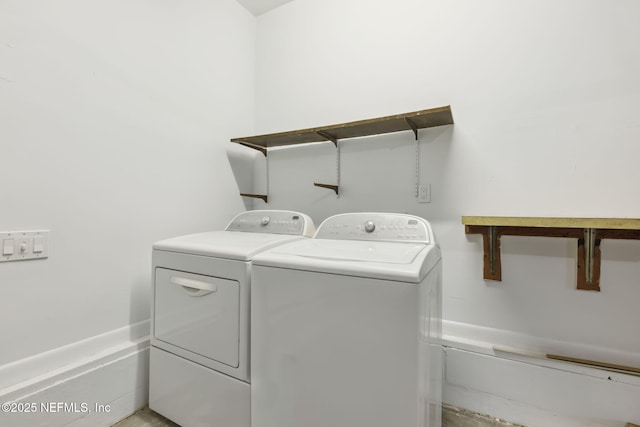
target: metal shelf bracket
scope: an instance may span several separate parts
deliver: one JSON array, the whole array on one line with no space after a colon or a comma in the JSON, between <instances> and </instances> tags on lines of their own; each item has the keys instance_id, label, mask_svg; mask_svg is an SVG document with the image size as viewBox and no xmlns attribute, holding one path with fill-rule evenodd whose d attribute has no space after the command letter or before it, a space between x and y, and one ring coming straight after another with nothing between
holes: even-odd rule
<instances>
[{"instance_id":1,"label":"metal shelf bracket","mask_svg":"<svg viewBox=\"0 0 640 427\"><path fill-rule=\"evenodd\" d=\"M262 147L255 147L249 144L249 145L240 142L240 144L245 145L251 148L254 148L260 151L264 150L263 154L265 155L266 169L266 188L265 192L268 194L241 193L239 194L243 197L255 198L263 200L266 203L268 203L269 185L269 159L267 156L267 148L262 149Z\"/></svg>"},{"instance_id":2,"label":"metal shelf bracket","mask_svg":"<svg viewBox=\"0 0 640 427\"><path fill-rule=\"evenodd\" d=\"M323 138L334 143L334 144L337 148L338 143L338 139L335 137L324 131L317 131L316 133Z\"/></svg>"},{"instance_id":3,"label":"metal shelf bracket","mask_svg":"<svg viewBox=\"0 0 640 427\"><path fill-rule=\"evenodd\" d=\"M262 199L265 203L268 203L268 196L266 195L254 194L244 193L240 193L241 196L245 197Z\"/></svg>"},{"instance_id":4,"label":"metal shelf bracket","mask_svg":"<svg viewBox=\"0 0 640 427\"><path fill-rule=\"evenodd\" d=\"M338 198L339 197L340 175L340 168L341 170L340 161L340 156L341 150L337 140L335 141L336 149L336 179L337 185L324 184L320 183L314 182L314 186L333 190Z\"/></svg>"},{"instance_id":5,"label":"metal shelf bracket","mask_svg":"<svg viewBox=\"0 0 640 427\"><path fill-rule=\"evenodd\" d=\"M601 255L600 246L601 240L597 235L598 230L591 228L585 228L583 231L583 237L578 239L577 270L577 289L586 290L600 291L599 280L600 282L600 273Z\"/></svg>"},{"instance_id":6,"label":"metal shelf bracket","mask_svg":"<svg viewBox=\"0 0 640 427\"><path fill-rule=\"evenodd\" d=\"M339 186L337 185L324 184L320 183L314 182L314 186L324 188L333 190L338 197L339 194Z\"/></svg>"},{"instance_id":7,"label":"metal shelf bracket","mask_svg":"<svg viewBox=\"0 0 640 427\"><path fill-rule=\"evenodd\" d=\"M267 156L267 148L262 147L251 144L244 142L238 142L239 144L249 148L251 148L261 152L266 158Z\"/></svg>"},{"instance_id":8,"label":"metal shelf bracket","mask_svg":"<svg viewBox=\"0 0 640 427\"><path fill-rule=\"evenodd\" d=\"M416 124L411 121L408 117L405 117L404 119L413 132L415 136L415 139L417 142L418 138L418 128Z\"/></svg>"}]
</instances>

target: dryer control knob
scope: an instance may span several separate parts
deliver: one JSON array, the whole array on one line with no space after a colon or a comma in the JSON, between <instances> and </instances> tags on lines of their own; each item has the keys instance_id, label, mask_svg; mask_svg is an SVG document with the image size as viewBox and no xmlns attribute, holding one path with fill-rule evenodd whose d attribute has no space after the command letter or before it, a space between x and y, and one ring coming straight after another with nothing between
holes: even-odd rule
<instances>
[{"instance_id":1,"label":"dryer control knob","mask_svg":"<svg viewBox=\"0 0 640 427\"><path fill-rule=\"evenodd\" d=\"M364 223L364 228L367 233L370 233L374 231L376 227L374 222L372 221L368 221Z\"/></svg>"},{"instance_id":2,"label":"dryer control knob","mask_svg":"<svg viewBox=\"0 0 640 427\"><path fill-rule=\"evenodd\" d=\"M268 216L264 216L266 217L263 217L261 221L261 225L264 226L268 225L270 221L270 217Z\"/></svg>"}]
</instances>

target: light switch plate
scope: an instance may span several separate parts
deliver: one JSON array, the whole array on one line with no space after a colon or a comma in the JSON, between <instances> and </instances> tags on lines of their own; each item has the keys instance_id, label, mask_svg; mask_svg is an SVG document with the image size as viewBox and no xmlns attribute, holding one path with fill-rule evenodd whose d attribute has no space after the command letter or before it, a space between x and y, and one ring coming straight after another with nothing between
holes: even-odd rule
<instances>
[{"instance_id":1,"label":"light switch plate","mask_svg":"<svg viewBox=\"0 0 640 427\"><path fill-rule=\"evenodd\" d=\"M20 231L0 232L0 242L2 242L2 253L0 256L0 262L29 260L34 259L39 259L48 258L49 230L35 230L33 231ZM9 248L13 245L12 252Z\"/></svg>"},{"instance_id":2,"label":"light switch plate","mask_svg":"<svg viewBox=\"0 0 640 427\"><path fill-rule=\"evenodd\" d=\"M8 256L13 255L13 254L15 250L15 239L9 238L2 240L2 255L4 255Z\"/></svg>"}]
</instances>

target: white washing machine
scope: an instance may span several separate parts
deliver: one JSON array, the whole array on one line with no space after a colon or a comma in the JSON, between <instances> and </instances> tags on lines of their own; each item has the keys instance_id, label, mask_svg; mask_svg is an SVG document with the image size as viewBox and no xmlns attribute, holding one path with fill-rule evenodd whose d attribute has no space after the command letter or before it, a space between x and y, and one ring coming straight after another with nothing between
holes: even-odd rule
<instances>
[{"instance_id":1,"label":"white washing machine","mask_svg":"<svg viewBox=\"0 0 640 427\"><path fill-rule=\"evenodd\" d=\"M237 215L224 230L183 236L158 242L153 245L153 297L151 315L150 388L149 407L184 427L250 427L250 364L249 334L251 260L255 254L278 245L312 236L315 230L311 219L304 214L288 211L249 211Z\"/></svg>"},{"instance_id":2,"label":"white washing machine","mask_svg":"<svg viewBox=\"0 0 640 427\"><path fill-rule=\"evenodd\" d=\"M356 213L333 216L320 225L314 238L277 247L256 256L253 261L251 313L252 427L436 427L441 425L442 368L441 329L441 254L428 221L421 218L404 214Z\"/></svg>"}]
</instances>

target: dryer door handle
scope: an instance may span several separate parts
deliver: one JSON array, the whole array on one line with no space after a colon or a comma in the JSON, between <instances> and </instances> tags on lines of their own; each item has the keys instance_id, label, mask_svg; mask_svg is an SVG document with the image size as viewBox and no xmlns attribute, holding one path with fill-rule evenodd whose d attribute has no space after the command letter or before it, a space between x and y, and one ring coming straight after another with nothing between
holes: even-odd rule
<instances>
[{"instance_id":1,"label":"dryer door handle","mask_svg":"<svg viewBox=\"0 0 640 427\"><path fill-rule=\"evenodd\" d=\"M173 276L170 279L170 283L179 286L188 293L188 295L195 297L203 296L217 291L217 285L212 283L185 278L181 277Z\"/></svg>"}]
</instances>

